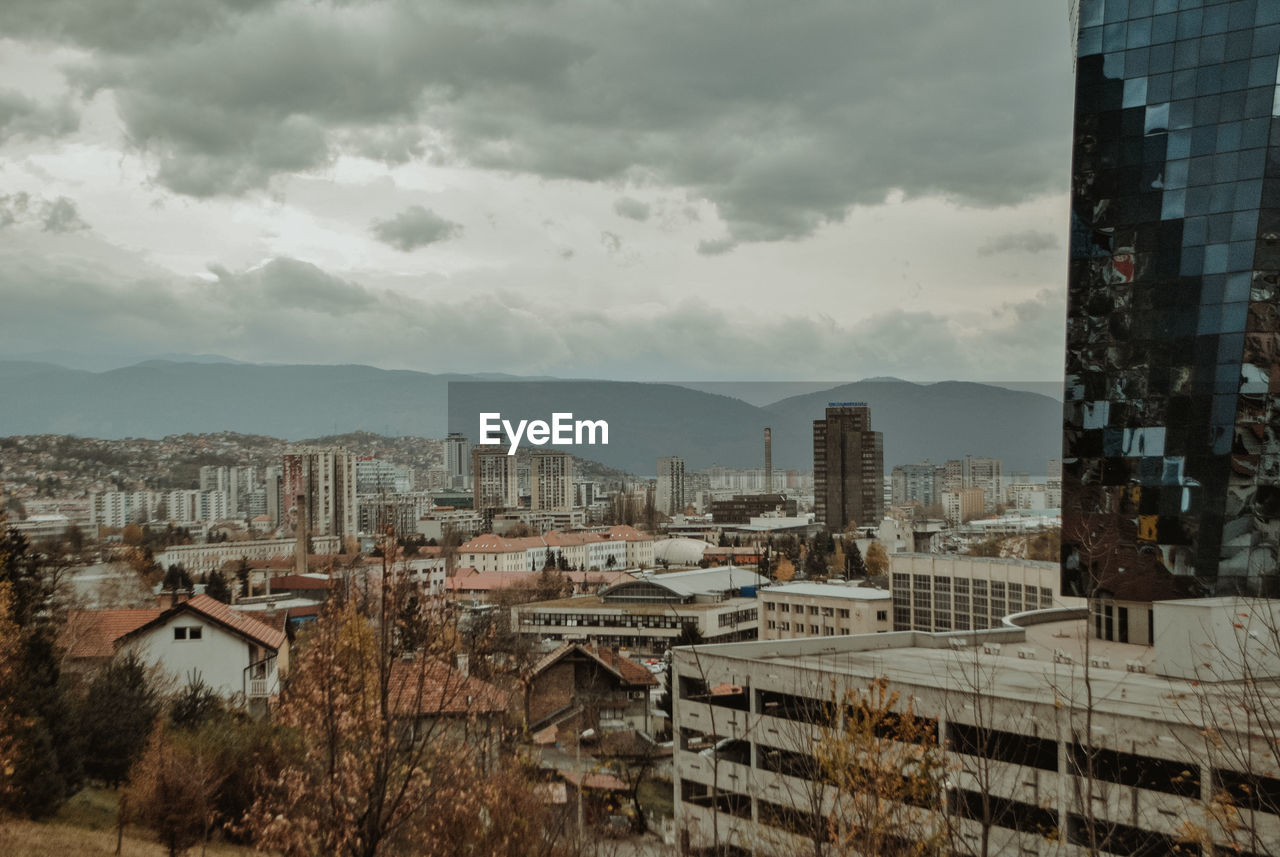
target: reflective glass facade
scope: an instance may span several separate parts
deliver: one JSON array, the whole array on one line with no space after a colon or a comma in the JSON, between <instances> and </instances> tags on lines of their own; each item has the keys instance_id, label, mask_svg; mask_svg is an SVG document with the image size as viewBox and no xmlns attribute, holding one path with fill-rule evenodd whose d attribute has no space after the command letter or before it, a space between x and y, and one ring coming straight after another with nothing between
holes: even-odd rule
<instances>
[{"instance_id":1,"label":"reflective glass facade","mask_svg":"<svg viewBox=\"0 0 1280 857\"><path fill-rule=\"evenodd\" d=\"M1066 592L1103 591L1129 601L1242 591L1280 594L1275 584L1280 527L1280 125L1277 76L1280 53L1280 0L1080 0L1078 30L1063 462L1063 585Z\"/></svg>"}]
</instances>

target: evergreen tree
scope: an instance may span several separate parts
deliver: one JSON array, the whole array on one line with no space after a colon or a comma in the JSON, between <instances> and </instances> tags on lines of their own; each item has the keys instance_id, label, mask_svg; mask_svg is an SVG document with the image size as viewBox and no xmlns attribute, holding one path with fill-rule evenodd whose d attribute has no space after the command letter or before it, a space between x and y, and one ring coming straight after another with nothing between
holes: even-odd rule
<instances>
[{"instance_id":1,"label":"evergreen tree","mask_svg":"<svg viewBox=\"0 0 1280 857\"><path fill-rule=\"evenodd\" d=\"M867 577L868 573L864 559L855 539L849 538L846 543L846 571L850 579Z\"/></svg>"},{"instance_id":2,"label":"evergreen tree","mask_svg":"<svg viewBox=\"0 0 1280 857\"><path fill-rule=\"evenodd\" d=\"M205 594L223 603L229 604L232 599L232 591L225 577L220 570L216 569L209 574L205 587Z\"/></svg>"},{"instance_id":3,"label":"evergreen tree","mask_svg":"<svg viewBox=\"0 0 1280 857\"><path fill-rule=\"evenodd\" d=\"M145 666L133 652L112 661L91 683L82 704L80 720L86 748L84 765L85 773L114 787L124 781L131 766L143 752L161 706L159 696L149 680Z\"/></svg>"},{"instance_id":4,"label":"evergreen tree","mask_svg":"<svg viewBox=\"0 0 1280 857\"><path fill-rule=\"evenodd\" d=\"M194 582L190 575L183 566L174 564L169 566L162 583L162 589L167 590L177 590L184 589L189 591L194 587Z\"/></svg>"},{"instance_id":5,"label":"evergreen tree","mask_svg":"<svg viewBox=\"0 0 1280 857\"><path fill-rule=\"evenodd\" d=\"M55 643L59 613L57 576L45 558L32 551L24 536L8 527L0 514L0 580L10 593L11 638L3 654L8 661L4 688L0 688L0 700L7 702L2 716L13 726L9 762L12 768L7 787L0 797L0 810L35 818L51 816L80 786L82 778L80 744L67 686L61 675L59 655Z\"/></svg>"}]
</instances>

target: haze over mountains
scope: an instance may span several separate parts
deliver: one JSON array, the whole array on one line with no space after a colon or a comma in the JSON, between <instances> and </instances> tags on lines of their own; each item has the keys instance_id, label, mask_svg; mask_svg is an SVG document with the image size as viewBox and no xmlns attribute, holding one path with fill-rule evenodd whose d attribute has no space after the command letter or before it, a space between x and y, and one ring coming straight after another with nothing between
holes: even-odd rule
<instances>
[{"instance_id":1,"label":"haze over mountains","mask_svg":"<svg viewBox=\"0 0 1280 857\"><path fill-rule=\"evenodd\" d=\"M491 375L443 375L351 365L266 365L220 362L196 363L155 360L98 373L37 362L0 360L0 436L50 433L109 438L231 431L295 439L362 430L393 436L443 437L452 427L476 436L479 410L497 410L514 419L549 419L553 411L572 411L577 418L608 419L611 429L610 445L574 449L575 453L639 475L653 474L657 456L680 455L691 470L716 464L745 467L762 466L762 428L772 427L774 467L804 469L812 466L811 424L831 401L862 401L872 406L873 427L885 433L885 467L929 458L936 462L969 454L1002 457L1006 471L1044 472L1045 460L1060 456L1061 404L1047 395L970 382L913 383L894 379L872 379L812 392L813 383L793 387L805 391L764 406L682 385L602 381L514 381ZM456 383L450 403L449 384Z\"/></svg>"}]
</instances>

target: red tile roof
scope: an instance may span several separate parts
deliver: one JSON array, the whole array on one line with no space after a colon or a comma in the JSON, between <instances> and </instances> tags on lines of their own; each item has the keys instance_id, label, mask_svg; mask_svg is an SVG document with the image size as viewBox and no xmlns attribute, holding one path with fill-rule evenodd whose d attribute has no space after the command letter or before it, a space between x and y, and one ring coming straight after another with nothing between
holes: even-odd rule
<instances>
[{"instance_id":1,"label":"red tile roof","mask_svg":"<svg viewBox=\"0 0 1280 857\"><path fill-rule=\"evenodd\" d=\"M70 611L65 625L60 635L60 642L69 657L73 659L98 658L109 658L114 654L116 639L156 619L163 612L157 608L142 609L80 610Z\"/></svg>"},{"instance_id":2,"label":"red tile roof","mask_svg":"<svg viewBox=\"0 0 1280 857\"><path fill-rule=\"evenodd\" d=\"M400 715L421 717L500 713L507 709L508 695L478 678L463 675L460 671L431 658L418 658L413 660L397 660L392 665L389 680L390 702L393 712Z\"/></svg>"},{"instance_id":3,"label":"red tile roof","mask_svg":"<svg viewBox=\"0 0 1280 857\"><path fill-rule=\"evenodd\" d=\"M194 612L221 625L230 631L273 650L279 650L285 642L285 635L282 630L274 628L251 616L233 609L212 597L203 594L197 595L162 612L153 619L123 635L120 639L140 633L152 627L164 624L171 618L183 612Z\"/></svg>"},{"instance_id":4,"label":"red tile roof","mask_svg":"<svg viewBox=\"0 0 1280 857\"><path fill-rule=\"evenodd\" d=\"M626 784L618 778L610 774L600 773L585 773L577 771L561 769L556 772L574 786L587 790L616 791L623 791L627 790Z\"/></svg>"},{"instance_id":5,"label":"red tile roof","mask_svg":"<svg viewBox=\"0 0 1280 857\"><path fill-rule=\"evenodd\" d=\"M651 686L658 684L657 680L646 668L613 650L605 648L597 648L574 643L565 643L545 656L531 668L530 673L535 675L545 670L575 650L595 660L619 677L624 684Z\"/></svg>"}]
</instances>

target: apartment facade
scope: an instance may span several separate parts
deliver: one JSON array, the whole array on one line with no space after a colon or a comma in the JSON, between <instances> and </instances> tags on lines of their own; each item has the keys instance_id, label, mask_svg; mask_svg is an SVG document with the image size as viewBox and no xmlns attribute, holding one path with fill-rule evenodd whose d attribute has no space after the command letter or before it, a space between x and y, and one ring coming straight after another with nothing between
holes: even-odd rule
<instances>
[{"instance_id":1,"label":"apartment facade","mask_svg":"<svg viewBox=\"0 0 1280 857\"><path fill-rule=\"evenodd\" d=\"M886 632L893 629L890 591L837 583L819 583L806 581L771 586L757 592L760 603L760 640L774 640Z\"/></svg>"}]
</instances>

